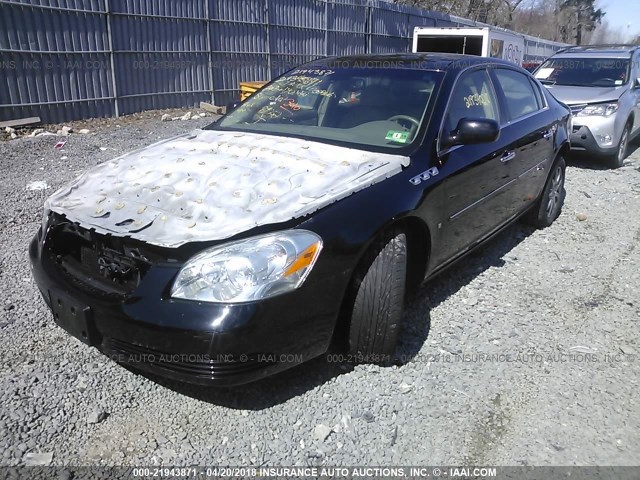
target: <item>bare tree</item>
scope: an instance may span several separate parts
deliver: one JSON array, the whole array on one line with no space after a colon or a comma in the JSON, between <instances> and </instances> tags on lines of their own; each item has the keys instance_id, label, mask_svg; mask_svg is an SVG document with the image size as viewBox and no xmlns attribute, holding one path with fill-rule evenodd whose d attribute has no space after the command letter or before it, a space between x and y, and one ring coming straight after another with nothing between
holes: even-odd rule
<instances>
[{"instance_id":1,"label":"bare tree","mask_svg":"<svg viewBox=\"0 0 640 480\"><path fill-rule=\"evenodd\" d=\"M590 39L590 43L604 44L609 43L615 43L619 40L617 38L618 36L616 32L612 30L607 20L603 20L597 27L592 34Z\"/></svg>"},{"instance_id":2,"label":"bare tree","mask_svg":"<svg viewBox=\"0 0 640 480\"><path fill-rule=\"evenodd\" d=\"M514 13L522 3L524 0L502 0L506 8L507 16L507 26L511 28L513 25Z\"/></svg>"},{"instance_id":3,"label":"bare tree","mask_svg":"<svg viewBox=\"0 0 640 480\"><path fill-rule=\"evenodd\" d=\"M561 6L561 11L567 12L569 15L570 22L565 31L564 41L569 41L574 38L577 45L583 44L583 36L584 32L592 32L601 22L606 13L600 8L595 9L594 0L565 0ZM572 35L575 29L575 36Z\"/></svg>"},{"instance_id":4,"label":"bare tree","mask_svg":"<svg viewBox=\"0 0 640 480\"><path fill-rule=\"evenodd\" d=\"M394 2L427 9L458 16L472 20L502 27L515 29L520 25L522 17L518 14L522 11L535 9L537 4L544 4L546 0L393 0ZM530 34L538 34L535 30Z\"/></svg>"},{"instance_id":5,"label":"bare tree","mask_svg":"<svg viewBox=\"0 0 640 480\"><path fill-rule=\"evenodd\" d=\"M600 25L605 14L603 10L595 6L595 0L393 0L394 2L446 13L489 24L508 28L531 35L552 40L580 44L590 40L596 28Z\"/></svg>"},{"instance_id":6,"label":"bare tree","mask_svg":"<svg viewBox=\"0 0 640 480\"><path fill-rule=\"evenodd\" d=\"M393 0L393 3L405 4L411 6L458 16L463 16L467 10L467 6L470 0Z\"/></svg>"},{"instance_id":7,"label":"bare tree","mask_svg":"<svg viewBox=\"0 0 640 480\"><path fill-rule=\"evenodd\" d=\"M629 38L627 33L620 29L617 30L611 27L611 26L605 18L594 30L589 39L589 43L607 44L626 43L630 41L635 44L640 44L640 35L634 40Z\"/></svg>"},{"instance_id":8,"label":"bare tree","mask_svg":"<svg viewBox=\"0 0 640 480\"><path fill-rule=\"evenodd\" d=\"M512 25L513 29L519 32L552 40L558 39L555 17L555 7L553 3L542 0L538 0L520 7L514 14Z\"/></svg>"}]
</instances>

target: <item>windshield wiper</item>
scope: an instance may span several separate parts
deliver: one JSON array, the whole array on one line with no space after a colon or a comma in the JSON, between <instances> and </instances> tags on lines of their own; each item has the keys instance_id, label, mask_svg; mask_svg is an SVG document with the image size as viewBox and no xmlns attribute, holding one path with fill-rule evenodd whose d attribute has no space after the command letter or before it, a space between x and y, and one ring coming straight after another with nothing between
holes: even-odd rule
<instances>
[{"instance_id":1,"label":"windshield wiper","mask_svg":"<svg viewBox=\"0 0 640 480\"><path fill-rule=\"evenodd\" d=\"M544 85L552 85L556 84L556 81L554 80L539 79L540 82Z\"/></svg>"}]
</instances>

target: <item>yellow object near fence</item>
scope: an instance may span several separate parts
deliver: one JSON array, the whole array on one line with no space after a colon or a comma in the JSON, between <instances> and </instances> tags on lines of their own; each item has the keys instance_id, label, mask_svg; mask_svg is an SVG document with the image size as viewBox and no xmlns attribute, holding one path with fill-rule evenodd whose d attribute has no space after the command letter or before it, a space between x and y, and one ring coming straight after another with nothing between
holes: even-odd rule
<instances>
[{"instance_id":1,"label":"yellow object near fence","mask_svg":"<svg viewBox=\"0 0 640 480\"><path fill-rule=\"evenodd\" d=\"M256 81L252 82L244 82L240 83L240 100L243 101L264 86L268 82L264 81Z\"/></svg>"}]
</instances>

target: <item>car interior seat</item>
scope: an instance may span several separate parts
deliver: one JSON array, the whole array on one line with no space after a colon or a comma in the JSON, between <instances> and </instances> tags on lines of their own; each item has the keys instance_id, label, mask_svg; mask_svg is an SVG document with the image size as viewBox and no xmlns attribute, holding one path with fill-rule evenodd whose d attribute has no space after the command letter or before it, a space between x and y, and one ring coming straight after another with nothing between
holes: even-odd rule
<instances>
[{"instance_id":1,"label":"car interior seat","mask_svg":"<svg viewBox=\"0 0 640 480\"><path fill-rule=\"evenodd\" d=\"M337 124L338 128L351 128L366 123L378 120L383 120L391 116L390 109L390 101L388 89L380 85L371 85L362 92L359 103L351 107L345 111L341 118L338 119Z\"/></svg>"}]
</instances>

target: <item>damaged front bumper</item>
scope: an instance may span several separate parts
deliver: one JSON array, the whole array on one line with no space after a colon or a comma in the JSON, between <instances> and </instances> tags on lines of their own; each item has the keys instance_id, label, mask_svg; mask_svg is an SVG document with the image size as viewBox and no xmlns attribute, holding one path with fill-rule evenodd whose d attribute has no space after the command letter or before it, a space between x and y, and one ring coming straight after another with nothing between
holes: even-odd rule
<instances>
[{"instance_id":1,"label":"damaged front bumper","mask_svg":"<svg viewBox=\"0 0 640 480\"><path fill-rule=\"evenodd\" d=\"M581 151L601 155L610 155L616 153L624 124L618 126L619 120L615 114L607 117L603 116L580 117L574 116L572 130L570 137L571 150L575 151Z\"/></svg>"},{"instance_id":2,"label":"damaged front bumper","mask_svg":"<svg viewBox=\"0 0 640 480\"><path fill-rule=\"evenodd\" d=\"M56 243L54 238L41 232L32 240L29 250L34 278L58 325L83 342L98 349L118 362L160 376L190 383L224 385L236 385L256 380L286 369L322 354L329 347L340 305L340 297L330 288L320 289L312 278L296 292L257 302L242 304L215 304L174 299L169 296L170 288L181 266L180 262L155 258L148 252L129 247L123 248L121 238L116 245L102 245L97 239L85 237L96 233L81 230L76 224L66 222L64 241ZM91 270L83 269L88 261L98 266ZM74 234L79 238L77 248L72 247ZM106 282L102 275L106 267L110 275ZM136 258L138 262L124 261L123 257ZM82 249L85 242L94 247ZM99 252L94 245L101 245Z\"/></svg>"}]
</instances>

